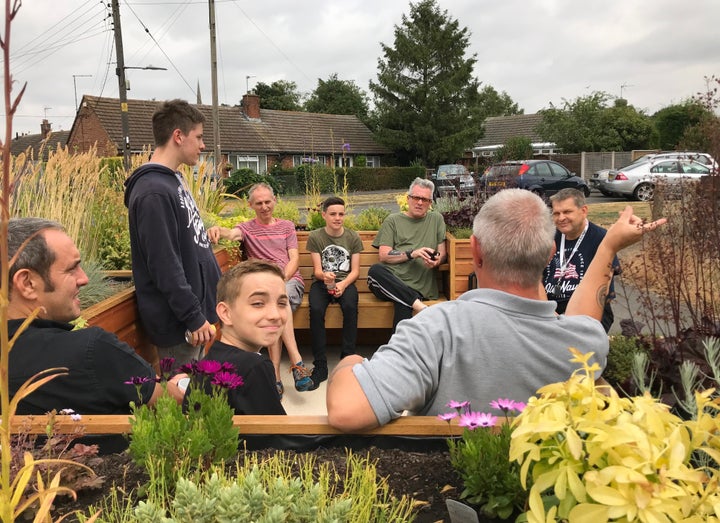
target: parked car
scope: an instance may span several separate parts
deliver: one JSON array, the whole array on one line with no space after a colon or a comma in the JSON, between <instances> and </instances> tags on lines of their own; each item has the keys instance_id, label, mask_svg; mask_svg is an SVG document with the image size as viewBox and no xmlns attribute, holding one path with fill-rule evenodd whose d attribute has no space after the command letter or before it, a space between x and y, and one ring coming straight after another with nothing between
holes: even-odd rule
<instances>
[{"instance_id":1,"label":"parked car","mask_svg":"<svg viewBox=\"0 0 720 523\"><path fill-rule=\"evenodd\" d=\"M594 173L589 181L592 188L599 190L604 196L615 196L615 194L609 191L606 185L610 172L614 173L617 171L613 169L602 169Z\"/></svg>"},{"instance_id":2,"label":"parked car","mask_svg":"<svg viewBox=\"0 0 720 523\"><path fill-rule=\"evenodd\" d=\"M680 160L693 160L705 165L712 169L718 169L718 164L710 154L698 152L686 151L670 151L672 152L651 153L642 156L633 162L633 164L644 163L642 162L650 161L654 163L663 160L671 160L675 159Z\"/></svg>"},{"instance_id":3,"label":"parked car","mask_svg":"<svg viewBox=\"0 0 720 523\"><path fill-rule=\"evenodd\" d=\"M661 178L668 183L679 183L684 179L696 179L712 173L711 167L702 163L692 160L679 160L646 161L630 165L610 174L605 186L608 191L633 199L644 201L652 200L654 195L656 181Z\"/></svg>"},{"instance_id":4,"label":"parked car","mask_svg":"<svg viewBox=\"0 0 720 523\"><path fill-rule=\"evenodd\" d=\"M521 161L507 161L492 165L486 169L480 185L490 193L500 189L512 187L518 187L533 191L541 196L550 196L565 188L574 188L582 191L588 197L590 193L590 188L584 180L573 173L560 163L550 160L525 160Z\"/></svg>"},{"instance_id":5,"label":"parked car","mask_svg":"<svg viewBox=\"0 0 720 523\"><path fill-rule=\"evenodd\" d=\"M440 165L433 176L435 185L435 191L434 195L435 199L444 196L454 196L463 197L474 194L475 186L475 179L465 166L458 164L447 164L445 165Z\"/></svg>"}]
</instances>

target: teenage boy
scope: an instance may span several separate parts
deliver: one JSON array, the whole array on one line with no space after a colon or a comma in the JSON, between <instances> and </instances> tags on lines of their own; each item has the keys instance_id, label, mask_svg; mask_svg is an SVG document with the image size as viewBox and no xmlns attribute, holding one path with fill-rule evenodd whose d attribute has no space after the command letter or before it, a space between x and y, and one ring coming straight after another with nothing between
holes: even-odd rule
<instances>
[{"instance_id":1,"label":"teenage boy","mask_svg":"<svg viewBox=\"0 0 720 523\"><path fill-rule=\"evenodd\" d=\"M231 363L243 380L243 386L228 390L228 400L237 415L286 414L275 387L275 375L272 363L260 350L278 341L287 321L289 310L284 275L281 269L275 264L260 260L248 260L232 267L222 276L218 285L216 310L221 322L220 339L213 342L204 359ZM212 384L205 383L208 393Z\"/></svg>"},{"instance_id":2,"label":"teenage boy","mask_svg":"<svg viewBox=\"0 0 720 523\"><path fill-rule=\"evenodd\" d=\"M325 227L311 232L308 237L307 248L312 256L314 281L309 292L310 322L312 337L312 349L314 357L314 367L311 374L314 389L328 377L326 346L325 314L329 303L338 303L343 313L343 322L341 359L354 353L357 338L358 294L355 283L359 275L359 262L363 244L358 234L354 231L345 229L343 225L345 214L345 201L338 197L329 197L322 204L322 216L326 223Z\"/></svg>"},{"instance_id":3,"label":"teenage boy","mask_svg":"<svg viewBox=\"0 0 720 523\"><path fill-rule=\"evenodd\" d=\"M273 213L276 203L274 192L271 186L263 182L252 185L248 191L248 203L255 213L255 219L240 223L231 229L215 226L208 230L209 239L215 244L220 238L243 242L244 253L248 259L253 258L269 261L278 264L285 274L288 302L291 309L281 339L267 347L276 372L276 386L281 399L284 391L279 369L283 342L293 365L291 366L296 390L301 392L309 390L313 387L309 370L305 367L299 352L294 333L292 312L300 306L304 292L304 283L299 271L299 254L297 237L294 224L288 220L275 218Z\"/></svg>"},{"instance_id":4,"label":"teenage boy","mask_svg":"<svg viewBox=\"0 0 720 523\"><path fill-rule=\"evenodd\" d=\"M217 322L215 299L217 284L221 274L197 206L178 168L180 164L195 165L204 147L203 136L204 115L184 100L172 100L161 104L152 116L152 127L156 147L149 162L138 168L125 182L125 201L128 211L133 275L140 319L153 344L157 346L159 359L173 357L178 366L200 357L200 348L215 337L213 323Z\"/></svg>"}]
</instances>

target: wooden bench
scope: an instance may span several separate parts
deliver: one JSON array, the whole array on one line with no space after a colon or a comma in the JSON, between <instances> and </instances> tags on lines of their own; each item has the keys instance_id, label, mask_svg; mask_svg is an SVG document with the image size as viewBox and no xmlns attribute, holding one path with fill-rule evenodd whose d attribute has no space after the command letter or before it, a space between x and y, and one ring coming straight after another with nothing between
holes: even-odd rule
<instances>
[{"instance_id":1,"label":"wooden bench","mask_svg":"<svg viewBox=\"0 0 720 523\"><path fill-rule=\"evenodd\" d=\"M369 290L367 283L367 276L369 268L378 261L378 250L371 246L376 236L376 231L358 231L363 243L363 250L360 254L360 275L355 284L358 291L359 300L358 329L392 329L394 306L392 302L380 300ZM296 330L310 329L309 308L309 290L313 280L313 267L311 255L307 250L307 242L308 232L302 231L297 233L300 254L299 269L305 283L305 292L301 306L293 314L294 326ZM331 304L328 308L326 315L326 329L341 329L343 320L342 312L338 304ZM449 259L439 267L438 276L438 284L441 291L440 299L426 302L432 304L448 300L443 294L447 286L445 282L451 261Z\"/></svg>"}]
</instances>

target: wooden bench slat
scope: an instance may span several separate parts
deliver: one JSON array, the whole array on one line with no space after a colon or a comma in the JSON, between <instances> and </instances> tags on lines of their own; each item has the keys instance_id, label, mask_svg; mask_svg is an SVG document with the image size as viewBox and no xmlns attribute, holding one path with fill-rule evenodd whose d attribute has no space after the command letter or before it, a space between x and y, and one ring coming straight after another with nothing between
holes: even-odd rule
<instances>
[{"instance_id":1,"label":"wooden bench slat","mask_svg":"<svg viewBox=\"0 0 720 523\"><path fill-rule=\"evenodd\" d=\"M327 415L294 415L290 416L272 415L264 415L241 416L237 415L233 417L233 425L239 428L241 435L272 434L299 435L339 435L344 433L327 424ZM457 419L452 420L450 424L433 416L403 416L381 427L356 433L362 435L426 436L443 437L463 434L463 428L457 425ZM81 420L75 422L64 416L56 416L55 430L59 433L71 434L81 428L85 434L126 434L131 432L130 415L84 415ZM12 425L15 433L22 431L34 434L44 434L47 426L47 416L14 416Z\"/></svg>"}]
</instances>

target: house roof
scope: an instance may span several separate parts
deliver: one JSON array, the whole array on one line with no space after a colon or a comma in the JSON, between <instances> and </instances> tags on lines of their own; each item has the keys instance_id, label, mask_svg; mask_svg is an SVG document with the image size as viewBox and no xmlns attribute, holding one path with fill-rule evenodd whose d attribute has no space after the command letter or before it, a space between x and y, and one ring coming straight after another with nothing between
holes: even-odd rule
<instances>
[{"instance_id":1,"label":"house roof","mask_svg":"<svg viewBox=\"0 0 720 523\"><path fill-rule=\"evenodd\" d=\"M49 133L47 139L43 133L21 135L11 140L10 149L11 155L16 156L24 152L31 147L33 154L33 158L38 159L40 149L43 148L43 160L47 160L49 148L54 150L59 145L64 147L67 143L71 131L57 131Z\"/></svg>"},{"instance_id":2,"label":"house roof","mask_svg":"<svg viewBox=\"0 0 720 523\"><path fill-rule=\"evenodd\" d=\"M518 137L527 137L533 142L541 142L546 141L534 130L543 118L540 114L488 117L485 121L484 125L485 131L484 137L475 144L474 148L494 146L502 146L509 138Z\"/></svg>"},{"instance_id":3,"label":"house roof","mask_svg":"<svg viewBox=\"0 0 720 523\"><path fill-rule=\"evenodd\" d=\"M224 106L219 106L220 138L221 152L226 153L285 153L310 154L341 153L343 143L349 143L352 154L389 154L389 150L374 141L371 131L355 115L341 115L260 109L260 118L252 120L245 117L240 106ZM162 101L148 100L128 100L129 127L132 151L140 151L144 145L153 145L152 126L152 114ZM95 112L101 123L113 142L119 147L122 142L122 130L119 99L95 97L86 95L83 99L83 106ZM206 117L203 136L207 151L214 149L212 105L194 104ZM78 121L77 117L73 129Z\"/></svg>"}]
</instances>

